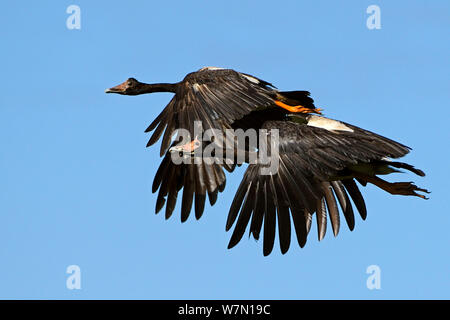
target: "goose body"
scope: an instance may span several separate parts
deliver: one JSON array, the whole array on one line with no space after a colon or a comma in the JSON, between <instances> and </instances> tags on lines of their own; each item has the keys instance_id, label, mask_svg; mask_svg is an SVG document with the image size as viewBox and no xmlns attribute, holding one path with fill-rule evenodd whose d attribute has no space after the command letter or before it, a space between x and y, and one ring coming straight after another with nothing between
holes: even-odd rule
<instances>
[{"instance_id":1,"label":"goose body","mask_svg":"<svg viewBox=\"0 0 450 320\"><path fill-rule=\"evenodd\" d=\"M246 154L245 161L249 164L230 208L225 230L234 228L229 245L229 249L239 243L248 226L251 235L257 240L263 234L263 252L265 256L272 252L277 228L281 252L288 252L291 239L291 219L300 248L305 245L312 221L317 221L319 241L325 236L328 217L335 236L340 231L340 210L350 230L355 226L353 204L363 220L367 214L366 206L357 183L364 186L371 183L392 194L408 195L426 198L422 193L428 191L408 182L389 183L378 176L404 169L424 177L424 172L408 164L392 160L405 156L410 151L408 147L387 138L344 122L322 116L307 91L279 91L270 83L251 75L228 69L206 67L187 75L181 82L173 84L143 84L132 78L105 92L132 95L159 92L171 92L175 95L145 131L152 133L147 146L151 146L162 138L160 153L163 159L155 175L152 190L157 193L156 214L165 207L165 215L168 219L174 211L178 195L182 191L181 210L181 220L186 221L193 209L198 220L204 212L206 197L213 206L220 192L224 191L226 180L225 171L232 172L238 163L232 161L240 151ZM197 148L218 144L212 139L199 139L209 128L226 136L228 130L253 130L266 133L268 141L277 141L276 170L267 169L268 164L257 160L250 163L249 154L262 154L263 147L260 135L255 146L234 141L231 147L232 159L216 154L212 163L204 161L186 161L176 164L173 160L173 152L180 152L193 159ZM178 135L183 129L193 138L182 143ZM196 126L196 122L201 124L200 136ZM273 148L269 142L268 149Z\"/></svg>"}]
</instances>

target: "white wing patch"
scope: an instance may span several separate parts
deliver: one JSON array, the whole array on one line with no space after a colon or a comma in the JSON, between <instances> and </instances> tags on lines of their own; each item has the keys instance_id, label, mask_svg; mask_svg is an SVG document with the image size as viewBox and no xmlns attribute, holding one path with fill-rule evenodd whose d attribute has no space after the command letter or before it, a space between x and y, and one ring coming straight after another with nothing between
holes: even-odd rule
<instances>
[{"instance_id":1,"label":"white wing patch","mask_svg":"<svg viewBox=\"0 0 450 320\"><path fill-rule=\"evenodd\" d=\"M193 89L196 93L197 92L200 90L200 85L198 83L194 83L193 85Z\"/></svg>"},{"instance_id":2,"label":"white wing patch","mask_svg":"<svg viewBox=\"0 0 450 320\"><path fill-rule=\"evenodd\" d=\"M335 130L336 131L344 131L353 132L353 129L350 128L346 126L346 125L339 121L323 117L311 115L307 119L307 125L311 126L325 129L331 131Z\"/></svg>"},{"instance_id":3,"label":"white wing patch","mask_svg":"<svg viewBox=\"0 0 450 320\"><path fill-rule=\"evenodd\" d=\"M261 83L260 82L259 80L253 77L243 74L240 74L244 77L251 82L257 84Z\"/></svg>"},{"instance_id":4,"label":"white wing patch","mask_svg":"<svg viewBox=\"0 0 450 320\"><path fill-rule=\"evenodd\" d=\"M225 68L223 68L210 66L208 67L204 67L199 70L199 71L210 70L220 70Z\"/></svg>"}]
</instances>

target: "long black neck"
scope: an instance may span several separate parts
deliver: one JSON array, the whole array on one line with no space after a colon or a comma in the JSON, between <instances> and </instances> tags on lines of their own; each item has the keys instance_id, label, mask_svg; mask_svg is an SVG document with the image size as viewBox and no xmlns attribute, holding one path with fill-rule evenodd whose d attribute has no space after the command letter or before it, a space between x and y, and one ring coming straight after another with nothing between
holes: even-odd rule
<instances>
[{"instance_id":1,"label":"long black neck","mask_svg":"<svg viewBox=\"0 0 450 320\"><path fill-rule=\"evenodd\" d=\"M171 92L175 93L176 91L177 84L163 83L149 84L141 83L141 84L137 90L136 94L142 94L158 92Z\"/></svg>"}]
</instances>

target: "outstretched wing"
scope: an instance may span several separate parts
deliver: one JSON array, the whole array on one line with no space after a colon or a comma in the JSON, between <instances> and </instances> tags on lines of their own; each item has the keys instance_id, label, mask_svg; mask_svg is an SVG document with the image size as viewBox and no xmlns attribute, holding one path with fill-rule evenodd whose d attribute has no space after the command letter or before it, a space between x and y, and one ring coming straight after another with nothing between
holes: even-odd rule
<instances>
[{"instance_id":1,"label":"outstretched wing","mask_svg":"<svg viewBox=\"0 0 450 320\"><path fill-rule=\"evenodd\" d=\"M251 233L257 240L262 229L264 234L263 251L264 255L269 255L273 248L277 224L280 243L281 253L287 252L290 245L292 219L300 248L305 245L310 228L313 214L316 216L319 241L325 236L327 221L327 211L330 218L334 235L338 234L340 226L339 204L351 231L354 227L355 220L350 197L364 220L367 214L364 200L349 170L362 164L373 163L386 164L385 157L398 158L408 153L409 149L405 146L391 140L348 124L321 117L308 117L301 124L288 121L269 121L264 124L265 129L279 129L279 143L278 168L263 176L261 168L269 166L258 163L249 165L231 206L226 227L228 231L236 221L229 245L230 249L240 241L249 223ZM411 167L416 173L420 171Z\"/></svg>"},{"instance_id":2,"label":"outstretched wing","mask_svg":"<svg viewBox=\"0 0 450 320\"><path fill-rule=\"evenodd\" d=\"M168 148L173 145L172 139L176 131L181 128L189 131L192 141L196 136L194 121L201 121L200 134L209 129L224 130L231 128L234 121L242 118L257 109L263 109L274 105L274 101L271 97L274 93L273 86L269 83L246 74L239 73L234 70L205 68L197 72L187 75L180 84L174 97L147 129L146 132L154 131L147 145L151 146L163 135L160 153L165 156L155 176L153 186L153 192L159 191L155 211L159 212L166 204L166 218L170 217L174 209L178 193L183 188L181 215L181 220L185 221L188 217L192 207L194 205L196 219L201 218L207 193L211 206L216 202L218 192L223 191L226 181L224 169L231 171L235 168L222 163L207 164L203 162L199 164L181 164L177 165L172 162Z\"/></svg>"},{"instance_id":3,"label":"outstretched wing","mask_svg":"<svg viewBox=\"0 0 450 320\"><path fill-rule=\"evenodd\" d=\"M187 75L183 81L179 84L176 94L166 107L150 125L145 132L154 131L147 145L152 145L163 135L160 152L161 156L165 154L171 143L172 136L178 128L188 129L194 139L194 121L201 121L204 132L208 129L224 130L230 127L235 120L240 119L254 110L274 106L273 96L276 92L269 83L251 76L228 69L205 69Z\"/></svg>"}]
</instances>

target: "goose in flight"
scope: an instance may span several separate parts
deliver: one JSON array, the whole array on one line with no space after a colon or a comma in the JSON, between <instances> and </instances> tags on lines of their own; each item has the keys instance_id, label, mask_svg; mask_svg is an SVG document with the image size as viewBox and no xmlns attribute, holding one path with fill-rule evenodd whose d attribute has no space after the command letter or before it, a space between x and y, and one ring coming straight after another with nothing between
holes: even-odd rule
<instances>
[{"instance_id":1,"label":"goose in flight","mask_svg":"<svg viewBox=\"0 0 450 320\"><path fill-rule=\"evenodd\" d=\"M225 171L232 172L240 163L235 160L238 154L245 154L244 161L249 163L230 208L226 225L227 232L234 226L228 248L232 248L240 241L246 230L256 239L263 238L263 255L269 255L273 250L277 229L281 253L286 253L290 247L292 229L294 230L299 246L304 247L314 217L316 221L319 241L325 236L328 218L334 235L338 234L340 227L340 210L349 229L353 230L355 223L354 206L363 220L367 214L365 202L358 186L370 183L391 194L413 196L427 199L423 193L429 193L411 182L389 182L379 177L404 169L423 177L424 172L406 163L393 160L407 155L411 148L400 143L350 124L324 117L307 91L280 91L270 83L248 74L228 69L206 67L187 75L178 83L145 84L132 78L104 92L125 95L138 95L157 92L171 92L175 95L145 131L152 133L147 146L153 145L162 137L160 152L163 159L154 177L152 191L157 193L156 214L165 207L165 219L171 217L176 205L178 195L182 190L181 203L181 221L186 222L193 208L197 220L203 215L206 197L213 206L220 192L224 191L226 179ZM244 132L251 130L265 133L268 143L264 144L260 136L254 145L234 139L231 145L231 157L218 153L212 154L212 161L194 161L196 151L218 143L204 134L210 129L222 133L225 138L230 130ZM255 161L250 161L251 154L261 155L264 148L278 164L274 170L257 156ZM182 142L178 134L182 129L190 134L190 140ZM177 163L173 161L174 154L180 154L185 161ZM200 136L196 124L201 123Z\"/></svg>"}]
</instances>

